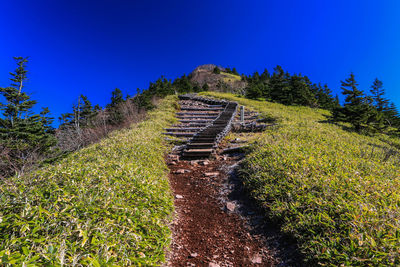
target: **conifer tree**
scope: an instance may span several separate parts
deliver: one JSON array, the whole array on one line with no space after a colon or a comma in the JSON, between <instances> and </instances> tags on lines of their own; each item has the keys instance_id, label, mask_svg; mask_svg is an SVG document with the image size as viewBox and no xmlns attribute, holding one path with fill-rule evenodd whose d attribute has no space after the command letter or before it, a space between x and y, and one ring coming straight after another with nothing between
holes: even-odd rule
<instances>
[{"instance_id":1,"label":"conifer tree","mask_svg":"<svg viewBox=\"0 0 400 267\"><path fill-rule=\"evenodd\" d=\"M81 94L78 98L77 104L73 104L72 109L72 113L66 113L62 114L60 120L65 126L68 125L72 125L75 127L76 131L81 131L79 130L83 127L89 126L90 122L90 121L96 113L91 103L87 97Z\"/></svg>"},{"instance_id":2,"label":"conifer tree","mask_svg":"<svg viewBox=\"0 0 400 267\"><path fill-rule=\"evenodd\" d=\"M112 108L117 107L120 103L124 102L122 91L118 88L115 88L112 92L111 101L112 102L107 105L107 108Z\"/></svg>"},{"instance_id":3,"label":"conifer tree","mask_svg":"<svg viewBox=\"0 0 400 267\"><path fill-rule=\"evenodd\" d=\"M340 108L333 113L337 121L343 121L351 123L355 128L358 132L362 129L368 129L371 125L374 126L379 127L381 118L379 116L373 109L371 102L371 100L366 97L363 92L357 88L358 84L353 73L351 73L349 79L348 77L345 81L341 81L342 85L341 87L342 91L342 94L346 96L344 106Z\"/></svg>"},{"instance_id":4,"label":"conifer tree","mask_svg":"<svg viewBox=\"0 0 400 267\"><path fill-rule=\"evenodd\" d=\"M265 69L262 74L261 73L260 79L265 82L269 80L270 79L270 75L267 69Z\"/></svg>"},{"instance_id":5,"label":"conifer tree","mask_svg":"<svg viewBox=\"0 0 400 267\"><path fill-rule=\"evenodd\" d=\"M30 99L30 96L23 91L25 82L27 79L26 63L28 62L27 58L19 57L13 57L17 64L17 68L11 75L11 83L9 87L0 88L0 93L4 98L5 102L0 104L0 109L2 112L2 118L0 118L0 144L3 148L10 151L10 157L15 171L21 171L28 162L31 163L32 158L41 157L48 153L51 147L54 146L55 142L51 125L52 119L47 116L50 111L46 108L39 114L33 114L32 109L36 102Z\"/></svg>"},{"instance_id":6,"label":"conifer tree","mask_svg":"<svg viewBox=\"0 0 400 267\"><path fill-rule=\"evenodd\" d=\"M220 70L217 66L213 69L213 73L216 74L220 74Z\"/></svg>"},{"instance_id":7,"label":"conifer tree","mask_svg":"<svg viewBox=\"0 0 400 267\"><path fill-rule=\"evenodd\" d=\"M390 103L384 108L384 109L382 112L384 116L385 122L387 122L388 125L393 127L400 128L400 115L395 104L392 102L387 101Z\"/></svg>"},{"instance_id":8,"label":"conifer tree","mask_svg":"<svg viewBox=\"0 0 400 267\"><path fill-rule=\"evenodd\" d=\"M379 80L376 78L374 81L370 91L372 96L373 102L374 100L374 105L379 112L382 112L388 106L389 102L385 97L384 99L385 91L383 87L383 82Z\"/></svg>"},{"instance_id":9,"label":"conifer tree","mask_svg":"<svg viewBox=\"0 0 400 267\"><path fill-rule=\"evenodd\" d=\"M239 77L239 74L236 69L237 68L232 68L232 72L231 73L235 75L238 75Z\"/></svg>"},{"instance_id":10,"label":"conifer tree","mask_svg":"<svg viewBox=\"0 0 400 267\"><path fill-rule=\"evenodd\" d=\"M246 89L246 97L250 99L257 99L262 97L263 96L263 92L262 89L258 83L252 83L251 85L250 83Z\"/></svg>"},{"instance_id":11,"label":"conifer tree","mask_svg":"<svg viewBox=\"0 0 400 267\"><path fill-rule=\"evenodd\" d=\"M280 65L279 67L279 65L274 68L274 72L270 79L270 87L271 93L270 91L271 100L276 101L283 104L289 104L293 103L293 97L291 93L291 88L289 84L289 80L290 76L287 72L286 74Z\"/></svg>"},{"instance_id":12,"label":"conifer tree","mask_svg":"<svg viewBox=\"0 0 400 267\"><path fill-rule=\"evenodd\" d=\"M316 100L314 95L310 90L304 78L300 75L294 75L290 77L289 85L290 87L290 92L288 92L289 97L292 99L291 103L286 103L289 104L295 104L308 106L312 107L316 106Z\"/></svg>"},{"instance_id":13,"label":"conifer tree","mask_svg":"<svg viewBox=\"0 0 400 267\"><path fill-rule=\"evenodd\" d=\"M122 113L120 109L120 104L124 102L122 91L118 88L115 88L113 92L112 91L111 101L106 107L109 115L110 123L113 124L118 124L122 122L124 118Z\"/></svg>"}]
</instances>

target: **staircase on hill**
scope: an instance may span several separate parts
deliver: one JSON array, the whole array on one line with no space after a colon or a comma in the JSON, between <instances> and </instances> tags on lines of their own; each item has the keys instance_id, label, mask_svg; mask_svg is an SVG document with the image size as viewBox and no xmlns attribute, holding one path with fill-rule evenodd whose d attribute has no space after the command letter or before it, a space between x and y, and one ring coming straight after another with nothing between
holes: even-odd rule
<instances>
[{"instance_id":1,"label":"staircase on hill","mask_svg":"<svg viewBox=\"0 0 400 267\"><path fill-rule=\"evenodd\" d=\"M176 113L180 123L180 124L173 128L166 129L167 133L165 134L181 138L186 138L187 142L182 152L182 158L187 159L205 158L210 156L215 150L221 140L229 131L239 105L235 102L200 97L194 94L179 95L181 107L181 112Z\"/></svg>"}]
</instances>

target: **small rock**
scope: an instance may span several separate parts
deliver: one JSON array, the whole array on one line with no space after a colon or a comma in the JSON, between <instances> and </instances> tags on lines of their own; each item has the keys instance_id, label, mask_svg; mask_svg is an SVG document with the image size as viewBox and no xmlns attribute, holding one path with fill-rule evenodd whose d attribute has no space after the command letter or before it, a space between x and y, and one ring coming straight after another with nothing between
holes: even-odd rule
<instances>
[{"instance_id":1,"label":"small rock","mask_svg":"<svg viewBox=\"0 0 400 267\"><path fill-rule=\"evenodd\" d=\"M198 166L198 161L193 160L189 162L191 163L190 164L193 166Z\"/></svg>"},{"instance_id":2,"label":"small rock","mask_svg":"<svg viewBox=\"0 0 400 267\"><path fill-rule=\"evenodd\" d=\"M208 173L204 173L205 176L210 177L214 177L219 175L219 172L210 172Z\"/></svg>"},{"instance_id":3,"label":"small rock","mask_svg":"<svg viewBox=\"0 0 400 267\"><path fill-rule=\"evenodd\" d=\"M261 264L262 262L262 257L259 255L257 254L253 256L251 260L252 263L255 264Z\"/></svg>"},{"instance_id":4,"label":"small rock","mask_svg":"<svg viewBox=\"0 0 400 267\"><path fill-rule=\"evenodd\" d=\"M179 170L175 171L176 174L183 174L191 171L189 170L181 169L177 169Z\"/></svg>"},{"instance_id":5,"label":"small rock","mask_svg":"<svg viewBox=\"0 0 400 267\"><path fill-rule=\"evenodd\" d=\"M214 262L210 262L208 265L208 267L220 267L220 265Z\"/></svg>"},{"instance_id":6,"label":"small rock","mask_svg":"<svg viewBox=\"0 0 400 267\"><path fill-rule=\"evenodd\" d=\"M182 199L183 197L183 196L178 194L174 197L177 199Z\"/></svg>"},{"instance_id":7,"label":"small rock","mask_svg":"<svg viewBox=\"0 0 400 267\"><path fill-rule=\"evenodd\" d=\"M179 161L179 156L177 155L172 154L168 156L171 160Z\"/></svg>"},{"instance_id":8,"label":"small rock","mask_svg":"<svg viewBox=\"0 0 400 267\"><path fill-rule=\"evenodd\" d=\"M235 210L236 206L237 205L233 202L227 202L226 207L228 211L233 212Z\"/></svg>"},{"instance_id":9,"label":"small rock","mask_svg":"<svg viewBox=\"0 0 400 267\"><path fill-rule=\"evenodd\" d=\"M209 161L207 160L203 160L205 161L200 161L199 164L204 166L209 165Z\"/></svg>"},{"instance_id":10,"label":"small rock","mask_svg":"<svg viewBox=\"0 0 400 267\"><path fill-rule=\"evenodd\" d=\"M240 138L236 138L231 142L234 143L246 143L247 141Z\"/></svg>"},{"instance_id":11,"label":"small rock","mask_svg":"<svg viewBox=\"0 0 400 267\"><path fill-rule=\"evenodd\" d=\"M194 252L195 253L191 253L190 256L192 258L194 258L198 256L198 254Z\"/></svg>"},{"instance_id":12,"label":"small rock","mask_svg":"<svg viewBox=\"0 0 400 267\"><path fill-rule=\"evenodd\" d=\"M178 164L174 161L172 161L168 163L170 164L168 165L176 165Z\"/></svg>"}]
</instances>

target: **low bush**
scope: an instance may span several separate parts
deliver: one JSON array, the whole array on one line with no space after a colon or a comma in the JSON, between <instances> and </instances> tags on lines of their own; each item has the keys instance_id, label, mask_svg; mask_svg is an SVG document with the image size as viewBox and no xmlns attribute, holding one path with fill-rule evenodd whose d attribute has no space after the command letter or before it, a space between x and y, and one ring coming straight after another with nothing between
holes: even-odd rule
<instances>
[{"instance_id":1,"label":"low bush","mask_svg":"<svg viewBox=\"0 0 400 267\"><path fill-rule=\"evenodd\" d=\"M114 132L107 138L98 143L71 154L53 166L48 166L18 179L14 177L6 180L0 180L0 265L90 265L94 266L107 265L121 265L145 266L156 265L164 260L166 247L169 243L170 232L167 225L173 210L173 200L169 187L164 156L168 148L163 139L162 132L164 128L174 121L176 97L171 96L162 101L157 109L149 113L147 120L123 130Z\"/></svg>"}]
</instances>

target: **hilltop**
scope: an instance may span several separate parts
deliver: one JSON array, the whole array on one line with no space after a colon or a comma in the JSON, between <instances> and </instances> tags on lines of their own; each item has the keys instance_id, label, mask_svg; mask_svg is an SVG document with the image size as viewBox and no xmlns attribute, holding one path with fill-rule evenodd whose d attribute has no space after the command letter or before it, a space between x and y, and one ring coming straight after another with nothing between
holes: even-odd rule
<instances>
[{"instance_id":1,"label":"hilltop","mask_svg":"<svg viewBox=\"0 0 400 267\"><path fill-rule=\"evenodd\" d=\"M239 75L231 73L227 68L222 67L212 64L206 64L199 66L193 70L189 76L190 80L194 83L199 84L201 88L204 84L208 84L209 90L213 91L226 92L243 93L248 83ZM214 72L215 68L217 68L221 71L218 73Z\"/></svg>"}]
</instances>

